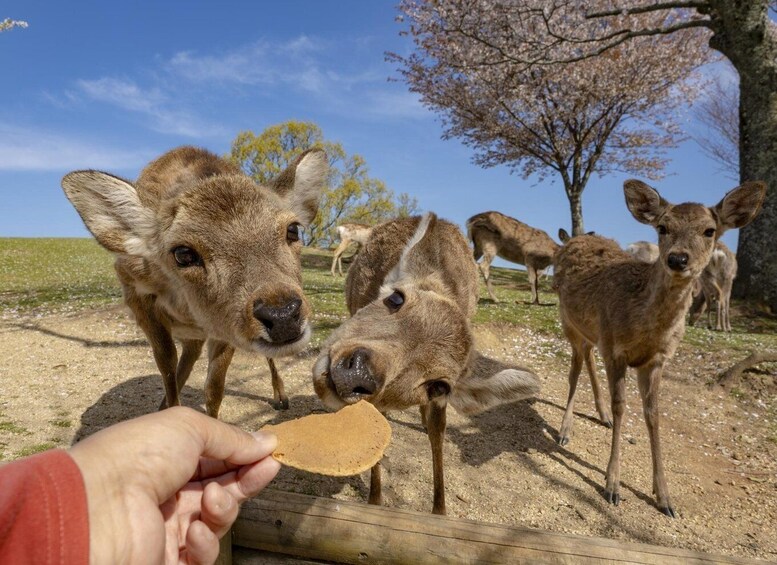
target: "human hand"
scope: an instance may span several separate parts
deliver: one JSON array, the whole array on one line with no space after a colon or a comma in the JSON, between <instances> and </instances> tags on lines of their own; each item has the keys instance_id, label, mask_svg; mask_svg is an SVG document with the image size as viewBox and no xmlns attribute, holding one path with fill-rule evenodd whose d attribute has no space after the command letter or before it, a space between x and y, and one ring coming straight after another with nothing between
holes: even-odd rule
<instances>
[{"instance_id":1,"label":"human hand","mask_svg":"<svg viewBox=\"0 0 777 565\"><path fill-rule=\"evenodd\" d=\"M218 557L219 537L223 536L237 517L239 503L261 491L279 471L280 464L269 456L276 446L275 435L258 432L253 435L188 408L176 407L120 423L100 431L75 445L68 451L82 472L86 488L90 529L90 563L186 563L190 564L211 563Z\"/></svg>"}]
</instances>

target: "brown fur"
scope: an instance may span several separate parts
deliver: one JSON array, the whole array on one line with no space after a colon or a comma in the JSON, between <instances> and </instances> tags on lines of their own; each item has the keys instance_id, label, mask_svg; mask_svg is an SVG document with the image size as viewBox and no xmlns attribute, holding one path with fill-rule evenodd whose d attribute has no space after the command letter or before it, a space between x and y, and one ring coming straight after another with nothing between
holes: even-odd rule
<instances>
[{"instance_id":1,"label":"brown fur","mask_svg":"<svg viewBox=\"0 0 777 565\"><path fill-rule=\"evenodd\" d=\"M628 245L626 251L632 255L636 259L644 262L651 263L655 262L659 256L659 250L657 245L646 241L639 241Z\"/></svg>"},{"instance_id":2,"label":"brown fur","mask_svg":"<svg viewBox=\"0 0 777 565\"><path fill-rule=\"evenodd\" d=\"M429 214L421 218L416 217L390 221L373 228L372 234L349 270L346 285L346 299L351 318L335 331L324 346L313 370L314 388L325 404L333 409L364 398L383 412L418 405L432 445L434 477L434 513L445 513L442 448L448 402L465 414L476 413L501 403L531 396L539 390L539 380L530 371L483 358L474 349L470 324L477 305L477 269L464 237L455 225ZM370 503L380 503L380 467L375 466L371 482ZM393 311L390 300L399 294L403 299L400 307Z\"/></svg>"},{"instance_id":3,"label":"brown fur","mask_svg":"<svg viewBox=\"0 0 777 565\"><path fill-rule=\"evenodd\" d=\"M539 276L552 264L553 256L559 246L546 232L532 227L494 210L473 216L466 221L468 235L474 246L474 256L476 261L483 257L479 267L485 279L488 294L492 300L497 301L491 286L490 265L496 256L512 262L526 266L531 289L533 304L539 304L538 289Z\"/></svg>"},{"instance_id":4,"label":"brown fur","mask_svg":"<svg viewBox=\"0 0 777 565\"><path fill-rule=\"evenodd\" d=\"M209 363L205 394L208 413L216 418L223 396L225 375L236 346L268 356L277 406L289 405L271 357L287 355L300 350L308 342L310 309L301 290L300 241L290 241L287 231L290 225L312 220L326 176L326 159L320 151L306 152L271 186L259 187L234 165L200 148L182 147L166 153L143 170L134 186L129 182L98 171L76 171L65 176L62 183L65 192L97 240L116 255L115 266L127 303L148 339L164 381L167 407L179 404L179 393L207 340ZM295 339L273 339L273 330L260 319L268 311L299 334ZM174 251L184 247L196 251L202 263L181 267ZM294 314L278 314L295 300L300 301ZM173 337L183 341L182 355L179 361Z\"/></svg>"},{"instance_id":5,"label":"brown fur","mask_svg":"<svg viewBox=\"0 0 777 565\"><path fill-rule=\"evenodd\" d=\"M612 450L607 470L605 495L611 503L619 503L619 467L621 428L625 404L625 376L627 367L635 367L650 439L653 463L653 490L657 497L659 507L665 514L674 517L664 474L659 437L658 393L664 364L673 354L684 332L685 315L691 302L693 284L709 262L717 238L727 229L746 225L759 212L765 192L764 183L748 183L730 192L714 209L691 203L672 205L661 198L657 191L638 181L627 181L624 186L628 208L638 221L652 225L659 231L659 259L653 263L646 263L635 259L611 240L589 235L570 238L554 257L554 285L559 294L562 327L573 348L573 357L569 375L570 389L567 407L561 427L559 442L563 445L569 441L573 420L575 390L583 361L587 364L600 417L609 425L610 417L602 399L593 361L593 346L597 347L605 362L613 416Z\"/></svg>"},{"instance_id":6,"label":"brown fur","mask_svg":"<svg viewBox=\"0 0 777 565\"><path fill-rule=\"evenodd\" d=\"M342 263L342 255L351 243L355 243L359 244L359 248L364 245L369 237L371 230L370 226L364 224L352 223L345 223L337 226L337 231L341 241L334 253L331 269L332 276L335 276L335 268L338 267L340 276L343 276Z\"/></svg>"},{"instance_id":7,"label":"brown fur","mask_svg":"<svg viewBox=\"0 0 777 565\"><path fill-rule=\"evenodd\" d=\"M718 240L710 262L704 270L699 280L699 292L695 292L695 296L690 311L689 321L691 325L695 324L707 308L709 308L708 323L710 328L713 328L710 318L712 311L712 304L716 303L716 321L715 330L731 332L730 317L730 297L734 280L737 272L737 263L735 254L723 243Z\"/></svg>"}]
</instances>

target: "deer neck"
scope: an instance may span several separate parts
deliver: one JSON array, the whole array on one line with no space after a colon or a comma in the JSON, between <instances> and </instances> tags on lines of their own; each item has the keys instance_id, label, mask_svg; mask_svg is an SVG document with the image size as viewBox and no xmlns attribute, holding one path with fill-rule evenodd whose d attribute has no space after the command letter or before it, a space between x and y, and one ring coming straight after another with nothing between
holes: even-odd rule
<instances>
[{"instance_id":1,"label":"deer neck","mask_svg":"<svg viewBox=\"0 0 777 565\"><path fill-rule=\"evenodd\" d=\"M650 272L650 283L646 287L648 294L646 305L655 314L655 318L661 326L666 326L668 321L684 318L692 299L692 291L695 277L678 278L670 275L659 260L653 263Z\"/></svg>"}]
</instances>

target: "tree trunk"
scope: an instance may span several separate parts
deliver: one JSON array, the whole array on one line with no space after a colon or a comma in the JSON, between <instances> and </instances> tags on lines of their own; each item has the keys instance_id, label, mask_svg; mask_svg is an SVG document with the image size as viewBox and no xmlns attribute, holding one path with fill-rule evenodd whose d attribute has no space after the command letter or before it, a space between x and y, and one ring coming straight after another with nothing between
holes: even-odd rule
<instances>
[{"instance_id":1,"label":"tree trunk","mask_svg":"<svg viewBox=\"0 0 777 565\"><path fill-rule=\"evenodd\" d=\"M764 0L732 2L728 0L710 0L716 16L714 34L710 41L711 47L723 53L737 69L740 79L740 180L764 180L767 184L767 193L762 212L752 223L741 230L737 250L738 272L733 291L735 297L746 299L758 307L777 314L777 246L774 241L777 230L777 42L768 29L768 2Z\"/></svg>"},{"instance_id":2,"label":"tree trunk","mask_svg":"<svg viewBox=\"0 0 777 565\"><path fill-rule=\"evenodd\" d=\"M582 235L585 233L584 228L582 205L582 190L576 187L572 187L567 191L570 207L572 226L572 236Z\"/></svg>"}]
</instances>

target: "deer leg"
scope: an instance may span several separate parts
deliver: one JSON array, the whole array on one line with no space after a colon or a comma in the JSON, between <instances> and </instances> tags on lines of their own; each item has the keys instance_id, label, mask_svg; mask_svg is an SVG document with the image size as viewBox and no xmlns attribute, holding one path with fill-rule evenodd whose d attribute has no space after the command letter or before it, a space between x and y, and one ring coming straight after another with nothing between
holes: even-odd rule
<instances>
[{"instance_id":1,"label":"deer leg","mask_svg":"<svg viewBox=\"0 0 777 565\"><path fill-rule=\"evenodd\" d=\"M205 390L206 410L209 416L214 418L218 418L219 409L224 395L224 389L226 373L234 353L234 348L223 342L212 340L208 340L208 354L209 360L208 373L205 385Z\"/></svg>"},{"instance_id":2,"label":"deer leg","mask_svg":"<svg viewBox=\"0 0 777 565\"><path fill-rule=\"evenodd\" d=\"M662 363L638 368L638 383L643 405L643 411L649 435L651 448L653 472L653 492L656 496L659 510L667 516L674 518L676 514L671 504L663 466L659 430L659 393L663 367Z\"/></svg>"},{"instance_id":3,"label":"deer leg","mask_svg":"<svg viewBox=\"0 0 777 565\"><path fill-rule=\"evenodd\" d=\"M610 360L606 365L613 417L611 452L606 474L605 498L614 505L618 505L620 501L619 487L621 430L625 406L625 379L627 367L623 361Z\"/></svg>"},{"instance_id":4,"label":"deer leg","mask_svg":"<svg viewBox=\"0 0 777 565\"><path fill-rule=\"evenodd\" d=\"M199 357L204 343L202 340L184 340L182 344L182 354L178 361L176 372L176 385L177 393L179 396L182 389L189 377L195 363ZM161 410L167 407L167 400L163 399L159 409Z\"/></svg>"},{"instance_id":5,"label":"deer leg","mask_svg":"<svg viewBox=\"0 0 777 565\"><path fill-rule=\"evenodd\" d=\"M176 383L176 367L178 363L176 347L170 332L160 321L154 312L153 299L147 296L142 297L137 295L132 289L125 287L125 301L132 311L138 325L146 336L152 349L154 359L162 377L165 393L165 398L159 409L179 405L178 389Z\"/></svg>"},{"instance_id":6,"label":"deer leg","mask_svg":"<svg viewBox=\"0 0 777 565\"><path fill-rule=\"evenodd\" d=\"M277 410L281 409L285 410L289 410L289 400L285 393L284 384L282 379L277 369L273 359L268 357L266 359L270 368L273 390L274 400L270 405Z\"/></svg>"},{"instance_id":7,"label":"deer leg","mask_svg":"<svg viewBox=\"0 0 777 565\"><path fill-rule=\"evenodd\" d=\"M485 280L488 296L495 302L499 302L493 292L490 275L490 265L496 255L492 253L490 248L486 247L484 250L484 256L479 265L482 274Z\"/></svg>"},{"instance_id":8,"label":"deer leg","mask_svg":"<svg viewBox=\"0 0 777 565\"><path fill-rule=\"evenodd\" d=\"M443 458L443 444L446 425L446 416L447 396L442 395L432 399L424 408L428 423L427 432L431 445L433 469L433 514L446 515Z\"/></svg>"},{"instance_id":9,"label":"deer leg","mask_svg":"<svg viewBox=\"0 0 777 565\"><path fill-rule=\"evenodd\" d=\"M697 323L699 319L703 314L706 308L706 297L703 291L697 294L693 299L692 304L689 310L690 314L689 319L689 325L693 326Z\"/></svg>"},{"instance_id":10,"label":"deer leg","mask_svg":"<svg viewBox=\"0 0 777 565\"><path fill-rule=\"evenodd\" d=\"M608 428L612 428L612 417L609 409L603 396L599 379L596 370L593 346L587 343L583 343L583 355L588 373L589 374L596 407L601 421Z\"/></svg>"},{"instance_id":11,"label":"deer leg","mask_svg":"<svg viewBox=\"0 0 777 565\"><path fill-rule=\"evenodd\" d=\"M539 300L538 291L538 274L536 269L532 266L527 266L527 274L530 284L532 299L533 304L538 305L540 304Z\"/></svg>"},{"instance_id":12,"label":"deer leg","mask_svg":"<svg viewBox=\"0 0 777 565\"><path fill-rule=\"evenodd\" d=\"M371 468L370 489L368 501L369 504L378 505L382 504L381 470L381 463L379 461Z\"/></svg>"},{"instance_id":13,"label":"deer leg","mask_svg":"<svg viewBox=\"0 0 777 565\"><path fill-rule=\"evenodd\" d=\"M574 404L577 385L582 366L582 356L580 350L580 344L571 342L573 348L571 365L568 378L569 384L568 399L560 430L558 443L562 446L569 444L574 418Z\"/></svg>"},{"instance_id":14,"label":"deer leg","mask_svg":"<svg viewBox=\"0 0 777 565\"><path fill-rule=\"evenodd\" d=\"M334 253L333 260L331 267L331 272L332 276L335 276L335 268L339 261L339 272L342 277L342 269L341 256L344 252L350 242L349 240L342 240L336 249Z\"/></svg>"}]
</instances>

